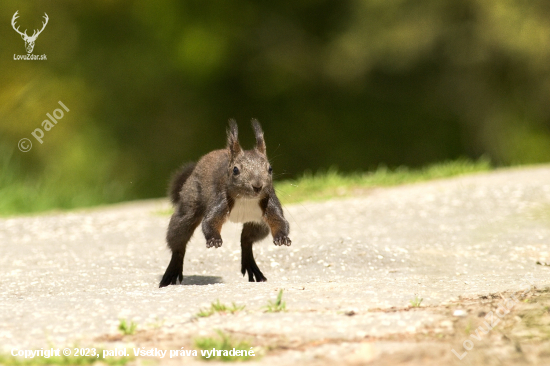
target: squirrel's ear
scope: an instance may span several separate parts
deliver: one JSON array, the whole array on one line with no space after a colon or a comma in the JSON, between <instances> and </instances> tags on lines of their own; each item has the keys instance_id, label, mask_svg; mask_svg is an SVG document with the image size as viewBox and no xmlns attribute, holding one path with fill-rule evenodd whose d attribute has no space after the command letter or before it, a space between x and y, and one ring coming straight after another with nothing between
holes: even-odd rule
<instances>
[{"instance_id":1,"label":"squirrel's ear","mask_svg":"<svg viewBox=\"0 0 550 366\"><path fill-rule=\"evenodd\" d=\"M242 149L241 148L238 139L238 128L235 120L230 118L229 122L229 126L227 130L227 146L231 154L231 157L233 157L240 153Z\"/></svg>"},{"instance_id":2,"label":"squirrel's ear","mask_svg":"<svg viewBox=\"0 0 550 366\"><path fill-rule=\"evenodd\" d=\"M259 152L265 155L266 153L266 147L262 129L257 119L252 119L252 126L254 130L256 141L256 145L255 149Z\"/></svg>"}]
</instances>

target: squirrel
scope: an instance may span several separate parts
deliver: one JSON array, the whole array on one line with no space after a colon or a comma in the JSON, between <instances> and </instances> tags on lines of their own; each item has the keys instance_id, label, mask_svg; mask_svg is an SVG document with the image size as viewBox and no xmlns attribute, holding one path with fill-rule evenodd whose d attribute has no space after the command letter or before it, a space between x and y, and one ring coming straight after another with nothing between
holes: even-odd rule
<instances>
[{"instance_id":1,"label":"squirrel","mask_svg":"<svg viewBox=\"0 0 550 366\"><path fill-rule=\"evenodd\" d=\"M187 244L201 220L207 248L218 248L222 245L221 230L222 226L227 220L244 224L241 235L241 271L243 276L248 273L249 282L263 282L267 280L255 262L252 249L254 243L263 239L271 232L274 244L290 246L289 223L284 217L282 208L273 188L272 177L272 168L267 157L263 131L258 121L253 118L252 123L256 141L255 148L243 151L238 140L238 128L235 120L230 119L227 131L227 145L225 149L215 150L203 156L198 162L185 165L175 174L171 182L169 194L175 210L170 220L166 236L167 244L172 252L172 258L158 287L163 287L183 281L183 263Z\"/></svg>"}]
</instances>

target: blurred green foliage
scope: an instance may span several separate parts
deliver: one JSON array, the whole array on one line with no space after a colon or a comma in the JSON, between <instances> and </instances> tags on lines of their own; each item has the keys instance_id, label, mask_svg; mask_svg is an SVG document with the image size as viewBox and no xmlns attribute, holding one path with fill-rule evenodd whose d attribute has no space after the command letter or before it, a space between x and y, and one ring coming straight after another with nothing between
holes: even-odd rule
<instances>
[{"instance_id":1,"label":"blurred green foliage","mask_svg":"<svg viewBox=\"0 0 550 366\"><path fill-rule=\"evenodd\" d=\"M384 0L300 0L283 2L168 0L111 0L27 2L4 0L0 4L0 199L9 195L17 210L27 211L35 201L51 207L70 207L163 195L171 171L185 161L194 160L206 152L224 146L226 120L233 116L240 123L243 146L251 146L252 134L248 124L252 117L258 118L264 127L268 150L279 178L292 178L304 171L336 166L342 171L368 171L382 164L392 167L414 166L461 157L477 158L484 154L498 165L550 162L550 2L541 0ZM18 9L20 29L40 29L44 11L49 15L49 23L36 42L34 54L47 54L47 61L14 61L13 55L26 54L22 38L10 27L10 19ZM56 107L60 99L70 110L39 144L30 134ZM32 151L23 154L16 147L22 137L33 141Z\"/></svg>"}]
</instances>

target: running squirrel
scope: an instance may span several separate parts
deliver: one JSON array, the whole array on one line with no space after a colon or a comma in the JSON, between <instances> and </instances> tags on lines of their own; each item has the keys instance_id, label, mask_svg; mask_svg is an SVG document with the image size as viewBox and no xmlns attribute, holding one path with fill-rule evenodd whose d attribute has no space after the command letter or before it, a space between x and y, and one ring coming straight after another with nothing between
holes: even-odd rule
<instances>
[{"instance_id":1,"label":"running squirrel","mask_svg":"<svg viewBox=\"0 0 550 366\"><path fill-rule=\"evenodd\" d=\"M223 225L227 220L244 224L241 236L241 248L242 252L241 269L243 276L248 273L249 282L262 282L267 281L255 262L252 249L254 243L264 238L271 232L274 244L278 246L285 245L290 246L289 225L283 214L283 210L274 190L272 180L272 168L267 158L263 132L257 119L252 119L252 126L255 134L256 144L252 150L242 150L238 140L238 128L235 120L231 119L227 131L227 148L213 151L203 156L198 162L185 165L174 176L171 182L169 194L175 210L170 220L167 232L167 243L172 252L172 258L158 287L163 287L183 281L183 263L187 244L201 220L207 248L218 248L223 244L220 232Z\"/></svg>"}]
</instances>

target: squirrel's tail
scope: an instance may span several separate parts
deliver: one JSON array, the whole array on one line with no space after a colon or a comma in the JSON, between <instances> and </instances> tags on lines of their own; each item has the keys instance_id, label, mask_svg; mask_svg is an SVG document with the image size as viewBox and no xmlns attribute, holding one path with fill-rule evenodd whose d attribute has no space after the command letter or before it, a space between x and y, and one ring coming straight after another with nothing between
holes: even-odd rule
<instances>
[{"instance_id":1,"label":"squirrel's tail","mask_svg":"<svg viewBox=\"0 0 550 366\"><path fill-rule=\"evenodd\" d=\"M197 163L188 163L180 168L179 170L174 173L171 180L168 193L171 200L175 206L181 199L180 194L181 189L183 185L192 173Z\"/></svg>"}]
</instances>

